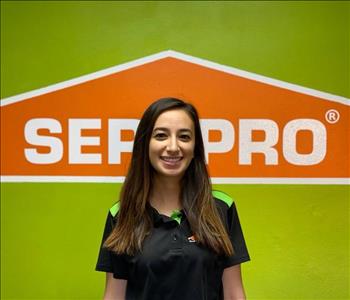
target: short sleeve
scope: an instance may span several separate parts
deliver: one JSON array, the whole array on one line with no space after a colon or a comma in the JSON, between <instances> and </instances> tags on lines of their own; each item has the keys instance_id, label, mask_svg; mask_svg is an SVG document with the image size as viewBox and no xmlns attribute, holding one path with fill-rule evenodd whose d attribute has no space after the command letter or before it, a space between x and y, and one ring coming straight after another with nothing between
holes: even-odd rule
<instances>
[{"instance_id":1,"label":"short sleeve","mask_svg":"<svg viewBox=\"0 0 350 300\"><path fill-rule=\"evenodd\" d=\"M232 243L234 251L234 255L224 258L224 269L250 260L250 258L242 230L237 211L234 201L227 211L227 221L228 231L229 237Z\"/></svg>"},{"instance_id":2,"label":"short sleeve","mask_svg":"<svg viewBox=\"0 0 350 300\"><path fill-rule=\"evenodd\" d=\"M128 263L127 256L122 254L121 255L117 254L106 248L103 245L105 241L108 237L112 231L115 225L115 221L113 217L109 211L106 221L99 253L97 262L95 270L98 271L113 273L114 278L121 279L126 279L127 281L128 275Z\"/></svg>"}]
</instances>

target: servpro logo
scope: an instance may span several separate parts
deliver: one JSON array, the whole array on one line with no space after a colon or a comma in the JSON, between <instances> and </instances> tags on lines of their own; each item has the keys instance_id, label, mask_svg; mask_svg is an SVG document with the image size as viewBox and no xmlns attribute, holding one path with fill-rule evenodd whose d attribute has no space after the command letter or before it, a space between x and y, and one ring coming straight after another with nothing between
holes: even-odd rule
<instances>
[{"instance_id":1,"label":"servpro logo","mask_svg":"<svg viewBox=\"0 0 350 300\"><path fill-rule=\"evenodd\" d=\"M266 119L239 119L239 126L238 157L237 161L239 165L252 165L252 158L254 154L259 153L264 155L264 165L278 165L280 155L292 165L313 165L321 163L325 158L327 150L327 133L326 128L320 121L311 119L297 119L289 121L283 128L282 137L282 153L278 153L275 147L278 142L280 129L275 121ZM83 146L101 146L101 140L100 135L83 135L83 130L101 130L102 119L68 119L68 142L67 153L64 153L64 141L53 134L62 134L62 125L59 120L47 118L35 118L27 121L24 128L25 141L32 146L26 147L24 151L25 160L33 164L54 164L64 160L71 164L102 164L102 153L83 153ZM205 144L207 163L211 154L230 152L235 145L235 130L233 125L229 120L219 119L201 119L201 126ZM122 153L132 152L133 141L123 141L121 137L124 130L130 130L134 135L140 120L128 119L108 119L107 164L122 164ZM304 131L309 132L311 147L309 153L298 152L297 143L297 136ZM254 141L252 137L254 131L262 131L266 137L261 141ZM217 131L221 136L220 141L209 141L209 135L211 131ZM42 153L39 151L40 147L47 147L48 150ZM40 133L41 130L48 133Z\"/></svg>"},{"instance_id":2,"label":"servpro logo","mask_svg":"<svg viewBox=\"0 0 350 300\"><path fill-rule=\"evenodd\" d=\"M156 99L167 96L182 98L193 103L197 107L200 114L208 166L213 182L270 183L289 182L300 183L348 183L349 173L349 106L350 100L297 86L206 61L172 51L166 51L155 55L32 92L1 100L1 118L1 173L3 181L123 181L129 162L135 133L141 116L146 107Z\"/></svg>"}]
</instances>

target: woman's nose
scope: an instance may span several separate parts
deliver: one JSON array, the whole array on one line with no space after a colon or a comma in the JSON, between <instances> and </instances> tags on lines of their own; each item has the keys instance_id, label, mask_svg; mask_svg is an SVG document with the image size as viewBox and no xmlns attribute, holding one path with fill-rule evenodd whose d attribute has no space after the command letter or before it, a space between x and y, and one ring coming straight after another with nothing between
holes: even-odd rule
<instances>
[{"instance_id":1,"label":"woman's nose","mask_svg":"<svg viewBox=\"0 0 350 300\"><path fill-rule=\"evenodd\" d=\"M180 151L179 150L178 142L176 137L171 137L169 140L167 147L167 151L174 152Z\"/></svg>"}]
</instances>

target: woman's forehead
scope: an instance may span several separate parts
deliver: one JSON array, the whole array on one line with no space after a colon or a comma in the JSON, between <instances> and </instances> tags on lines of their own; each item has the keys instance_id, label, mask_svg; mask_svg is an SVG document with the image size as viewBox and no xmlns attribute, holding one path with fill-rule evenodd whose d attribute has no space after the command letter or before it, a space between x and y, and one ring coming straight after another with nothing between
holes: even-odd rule
<instances>
[{"instance_id":1,"label":"woman's forehead","mask_svg":"<svg viewBox=\"0 0 350 300\"><path fill-rule=\"evenodd\" d=\"M166 111L161 114L160 114L155 123L154 128L163 127L179 128L184 129L189 129L193 130L194 126L193 122L191 118L186 111L179 109L177 110L172 110Z\"/></svg>"}]
</instances>

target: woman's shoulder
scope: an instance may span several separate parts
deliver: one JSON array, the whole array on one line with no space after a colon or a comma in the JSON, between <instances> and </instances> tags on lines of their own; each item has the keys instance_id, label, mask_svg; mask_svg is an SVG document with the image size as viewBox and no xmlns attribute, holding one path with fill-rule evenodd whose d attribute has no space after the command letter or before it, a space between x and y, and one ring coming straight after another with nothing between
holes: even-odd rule
<instances>
[{"instance_id":1,"label":"woman's shoulder","mask_svg":"<svg viewBox=\"0 0 350 300\"><path fill-rule=\"evenodd\" d=\"M120 207L120 203L119 201L115 203L114 203L112 207L111 206L108 212L107 219L106 223L107 222L111 227L114 227L116 223L117 219L117 217Z\"/></svg>"},{"instance_id":2,"label":"woman's shoulder","mask_svg":"<svg viewBox=\"0 0 350 300\"><path fill-rule=\"evenodd\" d=\"M212 190L212 194L215 202L218 209L222 211L226 211L235 206L234 201L232 197L226 193L222 191L216 190Z\"/></svg>"},{"instance_id":3,"label":"woman's shoulder","mask_svg":"<svg viewBox=\"0 0 350 300\"><path fill-rule=\"evenodd\" d=\"M116 216L119 211L120 207L120 203L119 201L115 203L109 210L109 212L113 218Z\"/></svg>"},{"instance_id":4,"label":"woman's shoulder","mask_svg":"<svg viewBox=\"0 0 350 300\"><path fill-rule=\"evenodd\" d=\"M212 190L212 195L218 208L224 211L229 209L234 206L234 201L232 197L226 193L222 191L216 190ZM109 215L114 219L117 215L119 211L120 207L120 203L118 200L109 210Z\"/></svg>"}]
</instances>

